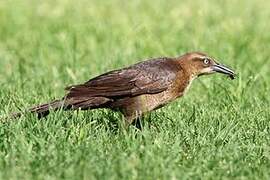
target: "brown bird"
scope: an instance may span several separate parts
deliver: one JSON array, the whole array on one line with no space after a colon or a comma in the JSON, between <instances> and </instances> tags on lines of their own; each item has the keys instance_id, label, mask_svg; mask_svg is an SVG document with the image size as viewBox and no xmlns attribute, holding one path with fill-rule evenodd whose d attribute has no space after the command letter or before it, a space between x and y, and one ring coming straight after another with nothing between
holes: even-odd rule
<instances>
[{"instance_id":1,"label":"brown bird","mask_svg":"<svg viewBox=\"0 0 270 180\"><path fill-rule=\"evenodd\" d=\"M131 124L135 119L150 111L157 109L182 96L187 92L188 88L194 79L202 75L211 74L215 72L226 74L232 79L234 79L235 75L234 71L225 66L218 63L212 58L203 53L197 52L193 52L174 58L165 57L147 60L123 69L111 71L96 77L82 84L70 86L65 89L69 92L61 99L31 108L28 110L33 113L37 113L39 117L43 117L49 114L50 111L59 109L68 110L87 110L99 108L108 108L114 110L118 110L123 113L127 125ZM23 115L21 113L12 114L17 117Z\"/></svg>"}]
</instances>

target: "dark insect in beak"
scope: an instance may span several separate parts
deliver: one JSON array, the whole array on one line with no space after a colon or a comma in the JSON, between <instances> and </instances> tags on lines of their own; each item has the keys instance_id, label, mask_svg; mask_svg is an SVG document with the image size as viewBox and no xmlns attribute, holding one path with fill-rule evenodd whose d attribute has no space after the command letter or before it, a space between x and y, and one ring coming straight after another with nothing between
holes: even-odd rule
<instances>
[{"instance_id":1,"label":"dark insect in beak","mask_svg":"<svg viewBox=\"0 0 270 180\"><path fill-rule=\"evenodd\" d=\"M235 79L236 74L235 73L234 71L227 67L223 65L219 64L216 64L212 66L213 71L224 74L228 75L231 79Z\"/></svg>"}]
</instances>

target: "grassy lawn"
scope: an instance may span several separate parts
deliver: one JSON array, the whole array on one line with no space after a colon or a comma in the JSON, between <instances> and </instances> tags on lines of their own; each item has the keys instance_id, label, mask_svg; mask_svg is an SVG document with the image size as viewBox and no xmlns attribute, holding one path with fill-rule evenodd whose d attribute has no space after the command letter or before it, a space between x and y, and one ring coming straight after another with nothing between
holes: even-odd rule
<instances>
[{"instance_id":1,"label":"grassy lawn","mask_svg":"<svg viewBox=\"0 0 270 180\"><path fill-rule=\"evenodd\" d=\"M224 76L216 75L200 78L194 82L189 92L186 96L167 106L150 114L144 118L143 131L138 131L134 126L125 131L118 127L121 118L120 114L105 110L97 110L85 112L56 112L41 120L30 114L19 119L0 124L0 179L148 179L270 179L270 54L269 50L270 40L270 0L225 1L203 0L194 1L160 0L150 1L136 0L132 1L112 0L91 1L87 0L48 0L44 1L28 0L0 0L0 115L4 116L14 111L62 97L66 86L84 82L92 77L109 70L126 66L150 57L169 56L177 56L189 51L203 51L229 65L238 72L238 78L232 81Z\"/></svg>"}]
</instances>

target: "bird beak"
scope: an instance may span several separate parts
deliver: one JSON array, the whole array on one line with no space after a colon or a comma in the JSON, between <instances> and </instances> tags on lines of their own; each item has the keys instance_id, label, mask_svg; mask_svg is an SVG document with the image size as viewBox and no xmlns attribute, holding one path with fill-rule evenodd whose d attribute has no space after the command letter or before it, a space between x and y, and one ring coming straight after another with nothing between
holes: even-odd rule
<instances>
[{"instance_id":1,"label":"bird beak","mask_svg":"<svg viewBox=\"0 0 270 180\"><path fill-rule=\"evenodd\" d=\"M219 64L216 64L212 66L213 71L216 72L228 75L231 79L234 79L236 75L234 71L227 67L223 65Z\"/></svg>"}]
</instances>

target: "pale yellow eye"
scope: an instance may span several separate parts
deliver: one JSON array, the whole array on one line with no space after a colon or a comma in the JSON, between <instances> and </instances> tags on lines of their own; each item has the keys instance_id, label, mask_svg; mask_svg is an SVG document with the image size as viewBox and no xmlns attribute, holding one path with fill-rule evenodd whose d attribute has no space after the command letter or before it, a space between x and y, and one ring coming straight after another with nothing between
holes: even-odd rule
<instances>
[{"instance_id":1,"label":"pale yellow eye","mask_svg":"<svg viewBox=\"0 0 270 180\"><path fill-rule=\"evenodd\" d=\"M206 58L203 60L204 64L208 65L210 62L211 61L207 58Z\"/></svg>"}]
</instances>

